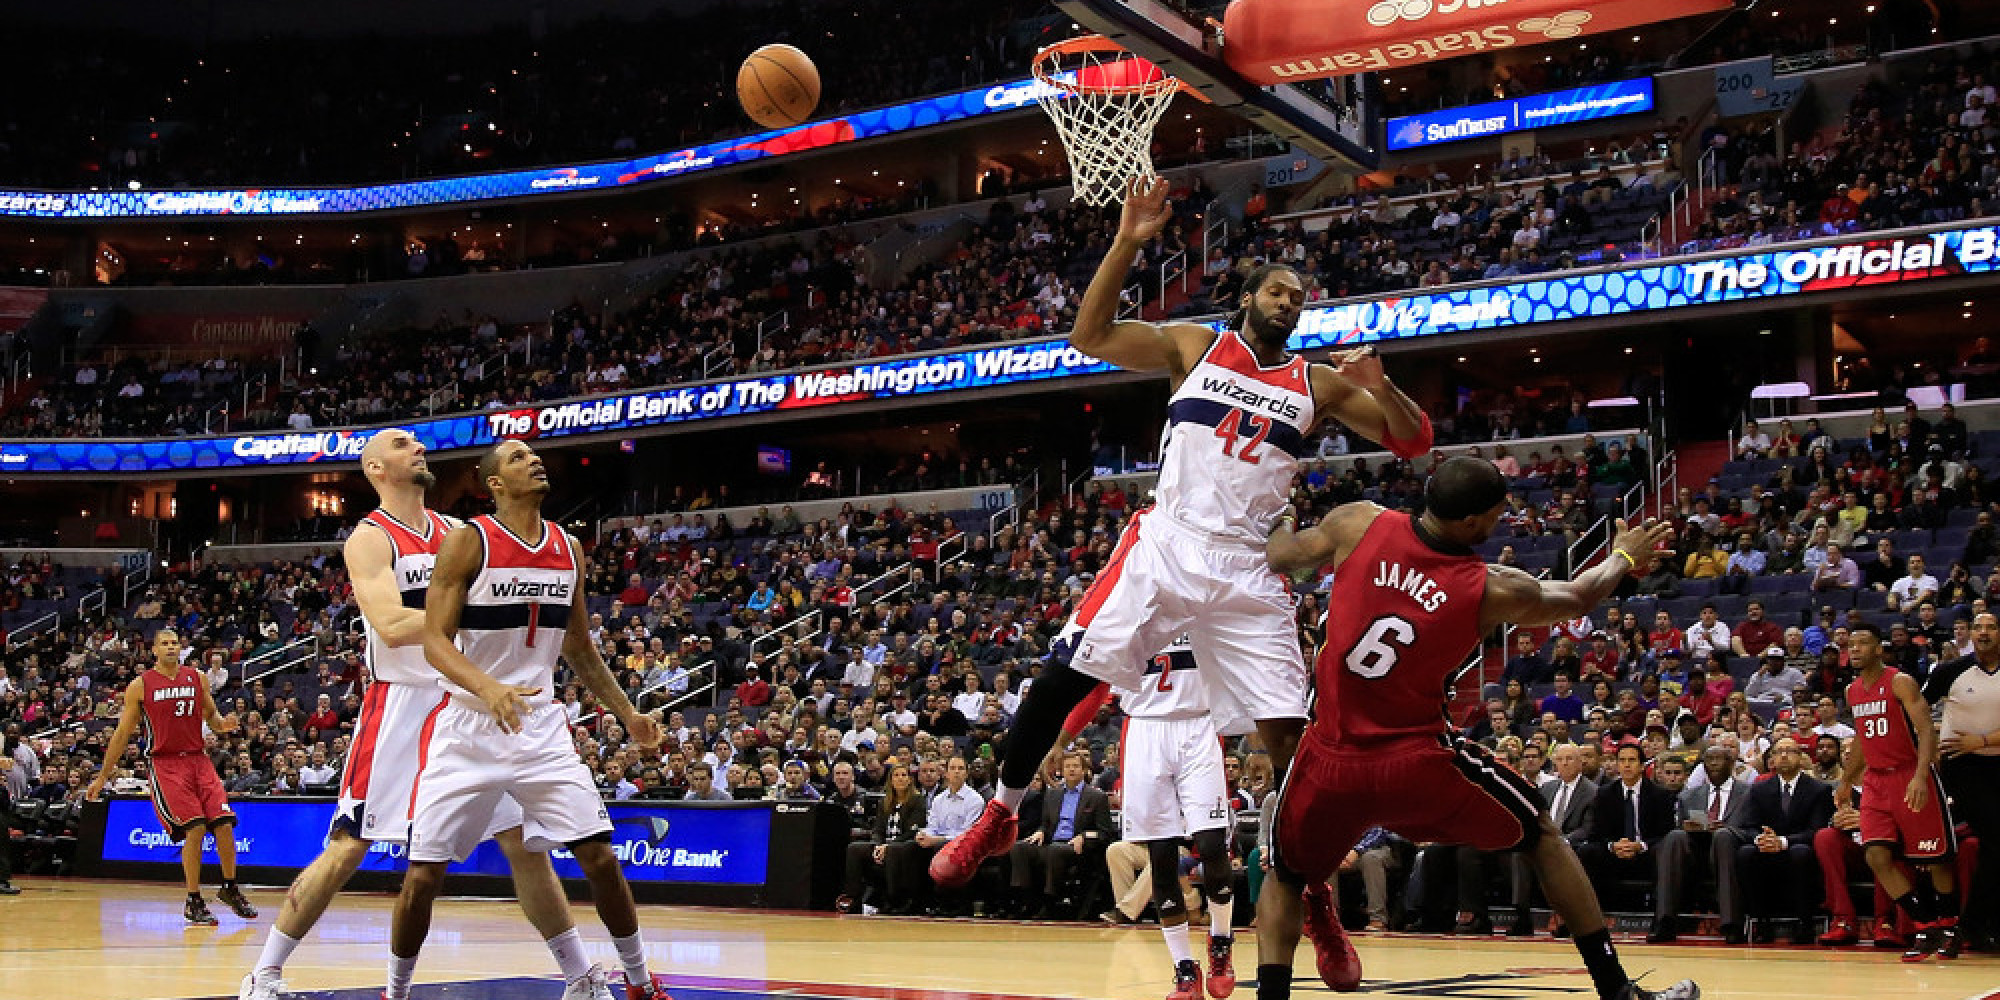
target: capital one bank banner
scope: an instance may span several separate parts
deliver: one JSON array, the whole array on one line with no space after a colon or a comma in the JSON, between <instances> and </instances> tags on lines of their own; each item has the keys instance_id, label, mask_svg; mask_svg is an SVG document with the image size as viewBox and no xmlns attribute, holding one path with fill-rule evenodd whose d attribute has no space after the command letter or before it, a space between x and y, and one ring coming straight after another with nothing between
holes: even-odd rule
<instances>
[{"instance_id":1,"label":"capital one bank banner","mask_svg":"<svg viewBox=\"0 0 2000 1000\"><path fill-rule=\"evenodd\" d=\"M1295 351L1517 328L1537 324L1634 316L1700 306L1767 300L1776 303L1849 289L1991 274L2000 271L2000 225L1987 224L1832 240L1776 248L1313 306L1301 315L1289 346ZM829 412L864 403L975 393L1015 384L1052 382L1113 372L1115 367L1077 351L1059 337L1006 345L450 416L393 425L410 430L434 452L483 447L505 439L558 440L579 435L634 431L753 415ZM378 427L215 437L141 440L53 439L0 441L0 474L166 473L200 469L281 468L354 461Z\"/></svg>"},{"instance_id":2,"label":"capital one bank banner","mask_svg":"<svg viewBox=\"0 0 2000 1000\"><path fill-rule=\"evenodd\" d=\"M353 187L284 189L56 191L0 190L0 217L60 219L192 217L196 216L309 216L367 212L628 187L728 166L819 149L987 115L1033 107L1039 94L1049 89L1031 78L844 115L793 127L708 143L696 147L625 160Z\"/></svg>"},{"instance_id":3,"label":"capital one bank banner","mask_svg":"<svg viewBox=\"0 0 2000 1000\"><path fill-rule=\"evenodd\" d=\"M298 466L357 461L369 438L387 426L406 428L433 451L486 447L505 439L543 440L765 414L826 409L867 402L911 398L1113 371L1114 367L1075 350L1063 340L1047 340L624 394L465 414L376 427L211 437L134 440L70 439L0 441L0 474L146 472Z\"/></svg>"}]
</instances>

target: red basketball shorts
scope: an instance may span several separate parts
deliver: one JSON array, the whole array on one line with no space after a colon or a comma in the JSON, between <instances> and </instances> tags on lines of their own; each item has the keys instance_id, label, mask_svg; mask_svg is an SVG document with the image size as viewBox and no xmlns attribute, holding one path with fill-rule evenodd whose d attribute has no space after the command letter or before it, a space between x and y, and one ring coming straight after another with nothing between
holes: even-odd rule
<instances>
[{"instance_id":1,"label":"red basketball shorts","mask_svg":"<svg viewBox=\"0 0 2000 1000\"><path fill-rule=\"evenodd\" d=\"M183 840L190 827L199 824L214 826L233 824L236 818L227 800L227 794L212 762L203 754L191 754L186 756L158 757L151 759L151 788L153 803L162 826L176 842Z\"/></svg>"}]
</instances>

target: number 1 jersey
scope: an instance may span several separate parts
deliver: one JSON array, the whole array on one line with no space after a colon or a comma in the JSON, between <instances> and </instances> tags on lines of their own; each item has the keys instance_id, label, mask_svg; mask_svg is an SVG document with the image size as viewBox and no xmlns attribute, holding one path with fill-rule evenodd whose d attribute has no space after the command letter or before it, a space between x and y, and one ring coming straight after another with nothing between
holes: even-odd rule
<instances>
[{"instance_id":1,"label":"number 1 jersey","mask_svg":"<svg viewBox=\"0 0 2000 1000\"><path fill-rule=\"evenodd\" d=\"M1227 541L1261 549L1288 498L1296 469L1306 449L1305 434L1316 421L1306 359L1295 355L1276 367L1263 368L1237 332L1224 330L1170 398L1168 430L1157 489L1155 510L1186 526Z\"/></svg>"},{"instance_id":2,"label":"number 1 jersey","mask_svg":"<svg viewBox=\"0 0 2000 1000\"><path fill-rule=\"evenodd\" d=\"M1446 704L1449 684L1480 643L1479 623L1488 568L1476 553L1424 535L1406 512L1383 510L1368 527L1353 552L1338 566L1330 598L1325 640L1315 663L1311 729L1328 744L1368 744L1442 733L1450 726Z\"/></svg>"}]
</instances>

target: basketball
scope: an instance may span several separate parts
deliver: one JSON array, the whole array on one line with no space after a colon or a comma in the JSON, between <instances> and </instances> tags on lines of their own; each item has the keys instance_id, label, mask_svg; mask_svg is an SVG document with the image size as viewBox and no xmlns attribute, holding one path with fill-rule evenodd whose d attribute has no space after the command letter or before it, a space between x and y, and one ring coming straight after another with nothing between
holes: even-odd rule
<instances>
[{"instance_id":1,"label":"basketball","mask_svg":"<svg viewBox=\"0 0 2000 1000\"><path fill-rule=\"evenodd\" d=\"M820 92L819 73L811 60L801 49L785 44L770 44L757 49L747 57L740 67L736 84L739 102L747 115L758 124L768 128L780 128L801 124L809 118L818 103Z\"/></svg>"}]
</instances>

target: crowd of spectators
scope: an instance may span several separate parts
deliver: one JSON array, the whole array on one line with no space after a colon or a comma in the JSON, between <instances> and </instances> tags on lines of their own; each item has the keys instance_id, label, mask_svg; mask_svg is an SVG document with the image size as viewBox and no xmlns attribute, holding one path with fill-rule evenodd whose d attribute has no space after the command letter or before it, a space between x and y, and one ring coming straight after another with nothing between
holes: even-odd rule
<instances>
[{"instance_id":1,"label":"crowd of spectators","mask_svg":"<svg viewBox=\"0 0 2000 1000\"><path fill-rule=\"evenodd\" d=\"M848 811L854 833L843 906L856 912L970 912L1142 919L1146 879L1124 869L1135 857L1085 811L1066 834L1089 845L1081 863L1051 874L1032 847L967 895L933 893L921 871L928 853L968 822L996 778L994 754L1052 636L1105 563L1138 497L1116 481L1032 510L992 536L882 497L808 524L784 506L735 525L706 516L722 497L704 492L667 514L606 533L589 554L590 631L627 692L667 721L659 749L639 749L569 676L558 681L578 746L608 798L778 798L834 801ZM1746 428L1736 475L1756 478L1734 496L1719 482L1671 505L1684 557L1586 617L1544 632L1521 631L1491 694L1464 722L1508 764L1537 779L1614 781L1621 767L1669 789L1671 826L1645 834L1664 857L1708 850L1705 789L1836 766L1851 731L1843 702L1848 624L1878 621L1889 630L1888 657L1918 676L1969 648L1967 626L2000 578L1987 576L2000 549L1979 464L2000 450L1948 411L1872 431L1848 448L1808 427ZM103 737L118 687L142 667L146 627L170 623L190 635L189 660L206 665L223 710L245 718L245 731L216 738L212 750L232 790L278 794L317 790L338 768L357 705L359 662L346 635L352 604L336 557L254 567L175 566L121 621L77 625L33 639L10 667L0 705L17 794L71 800ZM1493 905L1516 907L1515 933L1533 933L1531 887L1500 878L1506 859L1404 844L1380 833L1350 856L1356 925L1491 932ZM1587 524L1607 505L1597 486L1626 482L1634 463L1614 443L1585 439L1574 458L1495 455L1519 474L1493 555ZM1405 463L1352 467L1337 476L1309 463L1293 499L1306 512L1362 497L1407 506L1421 476ZM1721 884L1713 872L1666 862L1641 874L1654 885L1655 938L1673 937L1684 913L1706 913ZM1061 778L1118 801L1117 710L1108 706L1080 736ZM322 636L303 667L244 684L241 662L293 636ZM1231 787L1245 806L1269 787L1269 762L1246 744L1231 748ZM1847 525L1854 541L1892 546L1849 588L1829 536ZM1326 580L1302 592L1296 625L1308 649L1317 643ZM1810 915L1815 889L1751 902L1757 916ZM1919 538L1929 559L1975 569L1930 579L1923 561L1894 561L1904 538ZM1882 494L1880 516L1854 516L1836 481ZM1720 903L1724 938L1746 934L1740 895ZM1023 831L1054 837L1032 794ZM1827 849L1840 847L1841 818L1826 809ZM1716 537L1737 539L1735 556L1715 552ZM1604 882L1613 907L1635 905ZM1228 876L1258 882L1254 863ZM1826 469L1826 454L1855 464Z\"/></svg>"},{"instance_id":2,"label":"crowd of spectators","mask_svg":"<svg viewBox=\"0 0 2000 1000\"><path fill-rule=\"evenodd\" d=\"M1991 215L2000 183L1999 121L1993 120L1994 80L2000 78L2000 53L1975 53L1962 58L1948 49L1925 59L1905 61L1887 78L1865 82L1853 99L1843 124L1778 149L1776 129L1708 130L1706 145L1715 151L1724 184L1707 206L1706 219L1686 237L1684 250L1730 248L1847 232L1951 222Z\"/></svg>"},{"instance_id":3,"label":"crowd of spectators","mask_svg":"<svg viewBox=\"0 0 2000 1000\"><path fill-rule=\"evenodd\" d=\"M60 90L64 101L16 102L0 115L0 176L9 184L58 188L121 187L133 179L151 188L369 182L591 160L667 150L757 128L742 115L733 90L738 63L762 43L790 42L810 53L822 75L822 113L836 113L1022 75L1046 21L1041 4L948 2L918 7L874 0L834 6L785 2L746 16L739 8L663 9L636 20L592 19L434 35L298 38L272 34L164 45L150 34L52 23L10 32L0 43L0 78L16 91Z\"/></svg>"}]
</instances>

